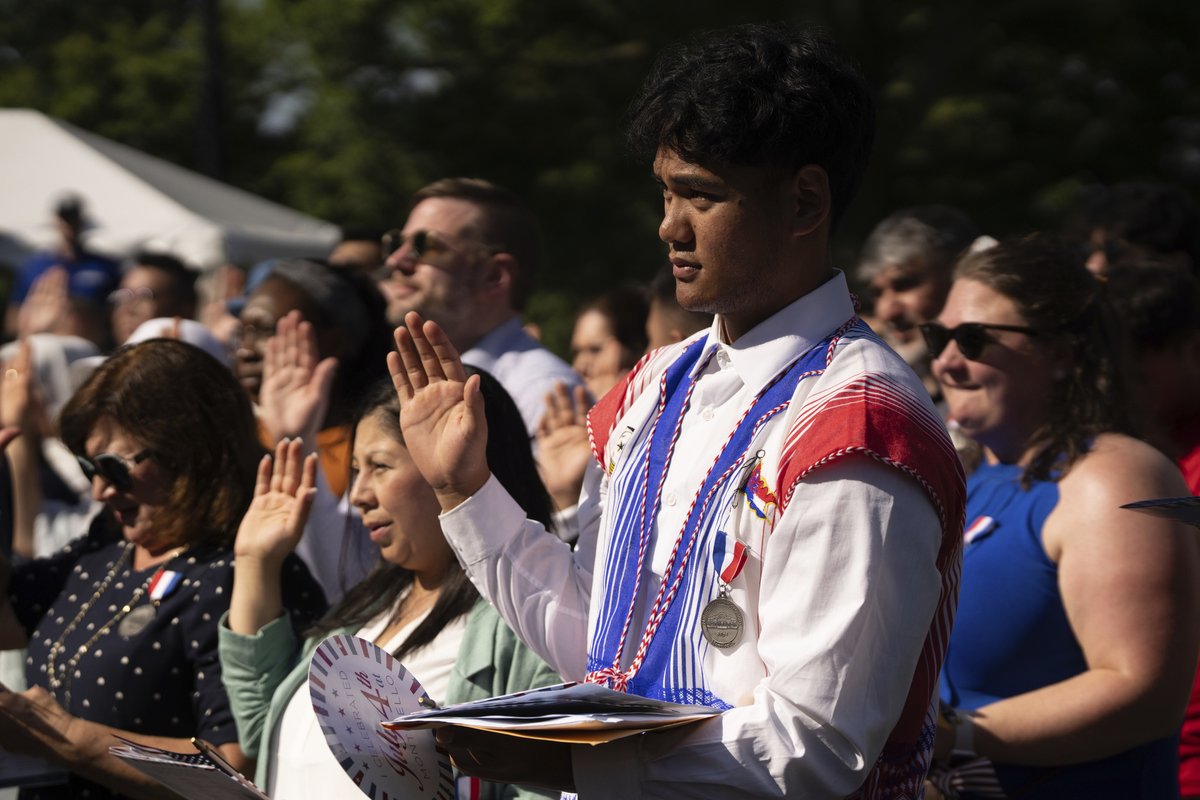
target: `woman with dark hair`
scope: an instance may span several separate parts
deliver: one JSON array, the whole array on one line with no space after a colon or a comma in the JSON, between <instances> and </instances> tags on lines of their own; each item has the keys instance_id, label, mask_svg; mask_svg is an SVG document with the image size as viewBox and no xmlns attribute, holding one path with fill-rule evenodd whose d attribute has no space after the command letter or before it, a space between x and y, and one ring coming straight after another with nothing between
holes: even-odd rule
<instances>
[{"instance_id":1,"label":"woman with dark hair","mask_svg":"<svg viewBox=\"0 0 1200 800\"><path fill-rule=\"evenodd\" d=\"M261 265L252 272L246 299L240 306L234 371L257 406L263 443L271 450L284 438L299 438L319 455L319 493L310 516L317 529L327 529L344 517L337 501L345 494L349 469L351 423L357 404L373 384L386 377L385 357L393 342L385 317L385 301L371 278L353 271L335 269L316 259L287 259ZM348 585L358 583L373 563L374 549L364 535L341 537L305 536L297 552L321 584L327 598L336 603Z\"/></svg>"},{"instance_id":2,"label":"woman with dark hair","mask_svg":"<svg viewBox=\"0 0 1200 800\"><path fill-rule=\"evenodd\" d=\"M1187 493L1178 470L1158 451L1132 436L1121 337L1102 286L1085 269L1082 253L1054 238L1032 235L965 256L957 265L954 284L938 320L922 326L953 424L984 447L985 461L969 478L961 592L940 690L945 712L939 724L932 781L941 792L958 797L1087 798L1178 797L1175 741L1194 673L1198 645L1197 556L1194 534L1182 524L1120 508L1128 502Z\"/></svg>"},{"instance_id":3,"label":"woman with dark hair","mask_svg":"<svg viewBox=\"0 0 1200 800\"><path fill-rule=\"evenodd\" d=\"M121 349L103 364L63 408L61 435L91 481L93 497L106 505L85 535L54 556L14 567L0 600L0 647L28 646L26 677L33 689L20 694L0 690L0 747L45 758L71 772L67 785L24 790L21 797L175 796L108 754L116 735L191 753L190 737L202 737L216 746L234 764L244 768L250 763L239 746L217 655L217 620L227 607L233 575L231 546L236 525L252 499L256 465L261 452L248 399L226 368L201 350L174 340L153 340ZM323 596L301 563L292 558L283 569L284 599L298 625L322 612Z\"/></svg>"},{"instance_id":4,"label":"woman with dark hair","mask_svg":"<svg viewBox=\"0 0 1200 800\"><path fill-rule=\"evenodd\" d=\"M354 633L392 652L438 702L453 703L552 684L560 679L518 641L469 581L441 533L437 498L413 464L400 433L398 397L389 380L370 393L354 430L352 462L355 474L349 496L381 554L378 565L300 643L283 615L277 586L279 565L301 537L315 479L313 457L301 461L301 446L294 441L278 447L274 467L265 459L260 467L257 495L239 530L235 547L239 564L230 611L220 631L220 652L242 743L258 761L257 782L277 800L323 796L351 796L357 789L328 748L305 690L310 656L321 640L336 633ZM479 371L487 407L489 466L531 517L548 524L551 507L533 461L522 418L510 397L491 376ZM544 796L514 787L484 784L481 797Z\"/></svg>"},{"instance_id":5,"label":"woman with dark hair","mask_svg":"<svg viewBox=\"0 0 1200 800\"><path fill-rule=\"evenodd\" d=\"M648 311L647 299L642 292L631 288L620 288L601 295L586 304L576 318L571 341L572 367L584 380L591 395L598 400L620 381L646 351L647 343L646 322Z\"/></svg>"},{"instance_id":6,"label":"woman with dark hair","mask_svg":"<svg viewBox=\"0 0 1200 800\"><path fill-rule=\"evenodd\" d=\"M264 384L269 340L276 334L279 323L293 313L310 326L316 345L316 357L321 360L335 359L338 367L322 419L318 419L321 466L335 496L344 492L347 430L357 402L375 382L386 376L385 357L391 346L391 335L385 319L385 300L370 278L355 272L335 269L322 261L311 259L288 259L275 262L258 272L244 302L239 304L239 326L236 339L234 371L260 410L260 417L273 446L281 438L303 434L289 420L288 396Z\"/></svg>"}]
</instances>

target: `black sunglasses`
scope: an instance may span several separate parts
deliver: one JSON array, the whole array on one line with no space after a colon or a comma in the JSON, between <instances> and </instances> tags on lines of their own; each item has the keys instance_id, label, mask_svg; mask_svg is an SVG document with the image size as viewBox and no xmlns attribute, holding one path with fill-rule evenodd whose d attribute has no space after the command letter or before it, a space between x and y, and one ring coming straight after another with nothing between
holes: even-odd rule
<instances>
[{"instance_id":1,"label":"black sunglasses","mask_svg":"<svg viewBox=\"0 0 1200 800\"><path fill-rule=\"evenodd\" d=\"M149 458L153 454L148 450L144 450L128 460L115 454L109 453L102 453L90 458L76 455L78 463L86 478L91 481L98 475L119 491L129 491L132 487L131 468Z\"/></svg>"},{"instance_id":2,"label":"black sunglasses","mask_svg":"<svg viewBox=\"0 0 1200 800\"><path fill-rule=\"evenodd\" d=\"M453 242L444 235L429 230L418 230L409 235L398 229L392 229L384 233L381 239L381 245L384 259L388 258L407 244L411 245L410 251L412 259L419 261L435 250L451 250L461 252L473 248L492 254L499 251L494 247L477 241L467 241Z\"/></svg>"},{"instance_id":3,"label":"black sunglasses","mask_svg":"<svg viewBox=\"0 0 1200 800\"><path fill-rule=\"evenodd\" d=\"M408 235L395 228L384 233L381 240L383 255L385 259L404 247L405 243L411 243L412 258L418 260L427 253L431 243L436 243L438 240L437 235L425 230L420 230Z\"/></svg>"},{"instance_id":4,"label":"black sunglasses","mask_svg":"<svg viewBox=\"0 0 1200 800\"><path fill-rule=\"evenodd\" d=\"M919 326L931 357L935 358L940 355L950 341L954 341L963 357L973 361L979 358L985 346L994 339L988 335L987 330L998 330L1024 333L1031 336L1038 335L1040 331L1030 327L972 322L962 323L953 329L936 322L930 322Z\"/></svg>"}]
</instances>

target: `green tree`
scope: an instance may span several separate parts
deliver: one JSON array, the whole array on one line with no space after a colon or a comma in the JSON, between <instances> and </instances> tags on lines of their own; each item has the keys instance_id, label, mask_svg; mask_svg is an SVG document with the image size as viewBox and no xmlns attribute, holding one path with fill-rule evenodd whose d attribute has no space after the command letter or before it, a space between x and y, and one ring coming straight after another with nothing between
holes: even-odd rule
<instances>
[{"instance_id":1,"label":"green tree","mask_svg":"<svg viewBox=\"0 0 1200 800\"><path fill-rule=\"evenodd\" d=\"M839 263L853 264L862 236L879 218L904 205L937 201L960 205L994 234L1057 226L1082 185L1135 178L1174 181L1195 194L1200 190L1200 62L1190 55L1190 36L1200 28L1200 4L1159 0L1009 0L1005 3L814 0L801 6L779 0L746 0L740 4L590 0L555 4L520 0L223 0L221 17L227 181L335 222L391 227L402 222L409 193L429 180L452 174L477 175L509 186L526 197L544 222L549 260L532 313L561 349L575 302L610 286L648 278L665 260L656 232L660 201L646 165L626 154L621 131L624 109L661 47L698 30L755 19L824 24L861 65L879 95L879 121L873 165L835 243ZM196 164L198 108L206 60L196 4L161 4L135 0L86 5L56 0L0 0L0 104L30 106L184 165Z\"/></svg>"}]
</instances>

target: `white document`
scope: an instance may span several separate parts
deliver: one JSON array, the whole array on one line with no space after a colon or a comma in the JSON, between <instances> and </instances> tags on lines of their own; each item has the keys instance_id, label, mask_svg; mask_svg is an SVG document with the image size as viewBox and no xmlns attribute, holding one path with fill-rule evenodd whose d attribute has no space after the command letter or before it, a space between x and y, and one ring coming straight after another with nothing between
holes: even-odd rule
<instances>
[{"instance_id":1,"label":"white document","mask_svg":"<svg viewBox=\"0 0 1200 800\"><path fill-rule=\"evenodd\" d=\"M505 734L558 742L598 744L642 732L698 722L721 713L717 709L664 702L618 692L593 684L568 683L431 710L424 710L406 714L384 723L385 727L397 730L446 727L454 725Z\"/></svg>"}]
</instances>

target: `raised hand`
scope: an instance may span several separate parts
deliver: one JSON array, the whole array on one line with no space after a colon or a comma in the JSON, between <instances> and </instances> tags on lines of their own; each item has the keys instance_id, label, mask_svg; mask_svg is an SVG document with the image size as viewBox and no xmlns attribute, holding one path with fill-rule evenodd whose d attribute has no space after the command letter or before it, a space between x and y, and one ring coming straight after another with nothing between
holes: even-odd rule
<instances>
[{"instance_id":1,"label":"raised hand","mask_svg":"<svg viewBox=\"0 0 1200 800\"><path fill-rule=\"evenodd\" d=\"M9 447L12 435L0 432L0 446L9 462L12 491L12 551L22 556L34 557L34 532L38 516L43 506L43 495L38 477L42 437L50 428L42 392L37 382L31 342L26 338L21 340L15 356L0 367L0 425L6 432L19 432L23 436Z\"/></svg>"},{"instance_id":2,"label":"raised hand","mask_svg":"<svg viewBox=\"0 0 1200 800\"><path fill-rule=\"evenodd\" d=\"M436 492L444 510L455 507L482 488L490 476L486 458L487 428L478 376L467 378L459 355L439 326L433 322L424 322L416 312L408 312L404 325L394 330L397 351L388 355L388 366L401 404L400 423L406 445L422 475Z\"/></svg>"},{"instance_id":3,"label":"raised hand","mask_svg":"<svg viewBox=\"0 0 1200 800\"><path fill-rule=\"evenodd\" d=\"M231 265L223 265L213 272L213 276L205 281L204 301L197 315L198 320L215 335L219 341L230 347L240 321L228 311L228 301L243 294L245 286L245 272Z\"/></svg>"},{"instance_id":4,"label":"raised hand","mask_svg":"<svg viewBox=\"0 0 1200 800\"><path fill-rule=\"evenodd\" d=\"M264 564L281 565L286 556L293 551L301 538L315 492L317 460L315 455L303 456L303 444L297 439L285 440L277 445L274 458L265 455L259 464L254 497L239 527L234 546L235 556L239 564L251 559Z\"/></svg>"},{"instance_id":5,"label":"raised hand","mask_svg":"<svg viewBox=\"0 0 1200 800\"><path fill-rule=\"evenodd\" d=\"M336 359L328 358L319 361L316 337L311 323L304 321L300 312L293 310L278 321L275 335L267 340L264 353L262 383L259 393L261 417L273 441L277 442L286 437L299 437L312 444L324 420L330 402Z\"/></svg>"},{"instance_id":6,"label":"raised hand","mask_svg":"<svg viewBox=\"0 0 1200 800\"><path fill-rule=\"evenodd\" d=\"M34 281L17 314L17 336L24 337L37 333L56 332L68 332L70 327L63 327L74 318L70 306L68 288L68 273L61 267L51 267Z\"/></svg>"},{"instance_id":7,"label":"raised hand","mask_svg":"<svg viewBox=\"0 0 1200 800\"><path fill-rule=\"evenodd\" d=\"M0 383L0 426L17 428L23 431L30 431L34 423L39 406L35 394L32 348L28 339L23 339L19 344L16 355L0 367L3 371L3 379Z\"/></svg>"},{"instance_id":8,"label":"raised hand","mask_svg":"<svg viewBox=\"0 0 1200 800\"><path fill-rule=\"evenodd\" d=\"M564 382L558 382L554 390L545 395L546 410L539 424L537 435L537 461L542 478L557 507L561 510L574 506L578 501L588 462L592 456L587 427L587 414L592 405L585 386L577 386L572 390Z\"/></svg>"}]
</instances>

